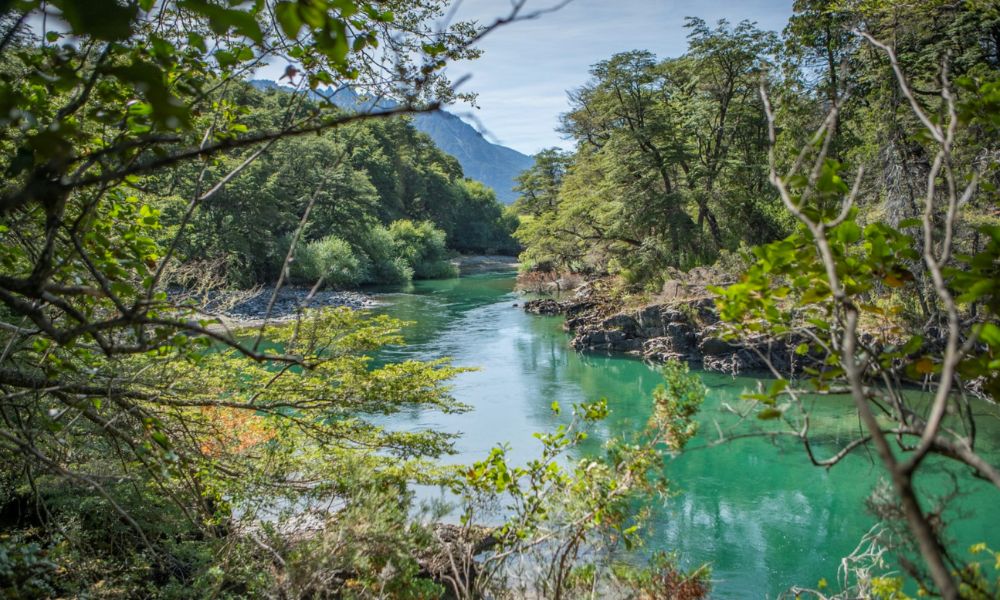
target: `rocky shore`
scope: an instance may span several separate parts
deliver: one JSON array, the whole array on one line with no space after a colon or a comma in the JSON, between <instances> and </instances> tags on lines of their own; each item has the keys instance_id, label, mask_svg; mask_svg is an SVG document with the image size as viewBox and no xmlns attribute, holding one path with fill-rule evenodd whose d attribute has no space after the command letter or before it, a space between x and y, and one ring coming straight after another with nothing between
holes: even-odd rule
<instances>
[{"instance_id":1,"label":"rocky shore","mask_svg":"<svg viewBox=\"0 0 1000 600\"><path fill-rule=\"evenodd\" d=\"M198 294L176 290L171 294L174 301L186 300L193 301L209 314L218 316L228 328L252 327L260 325L268 313L268 307L274 289L268 287L250 290L220 291ZM311 288L292 286L282 287L275 300L268 319L272 324L294 319L302 308L347 307L354 309L367 309L379 305L372 296L356 291L318 291L310 298Z\"/></svg>"},{"instance_id":2,"label":"rocky shore","mask_svg":"<svg viewBox=\"0 0 1000 600\"><path fill-rule=\"evenodd\" d=\"M373 308L377 304L371 296L355 291L318 291L309 299L310 288L286 287L279 291L270 315L277 318L293 316L303 307L315 308L344 306L354 309ZM248 297L228 310L227 314L232 318L246 320L260 319L264 317L273 292L271 288L266 288Z\"/></svg>"},{"instance_id":3,"label":"rocky shore","mask_svg":"<svg viewBox=\"0 0 1000 600\"><path fill-rule=\"evenodd\" d=\"M781 372L791 372L800 368L804 359L793 352L795 344L763 337L738 343L725 340L713 298L707 296L673 300L624 309L597 294L590 285L584 285L568 298L559 300L548 298L528 301L523 305L526 312L542 315L565 315L563 328L572 335L570 345L578 351L633 355L652 362L661 363L671 359L684 361L706 369L734 374L746 371L760 371L768 368L768 361Z\"/></svg>"},{"instance_id":4,"label":"rocky shore","mask_svg":"<svg viewBox=\"0 0 1000 600\"><path fill-rule=\"evenodd\" d=\"M460 275L468 275L499 272L508 272L517 271L519 264L517 257L502 255L464 255L456 258L451 261L459 270Z\"/></svg>"}]
</instances>

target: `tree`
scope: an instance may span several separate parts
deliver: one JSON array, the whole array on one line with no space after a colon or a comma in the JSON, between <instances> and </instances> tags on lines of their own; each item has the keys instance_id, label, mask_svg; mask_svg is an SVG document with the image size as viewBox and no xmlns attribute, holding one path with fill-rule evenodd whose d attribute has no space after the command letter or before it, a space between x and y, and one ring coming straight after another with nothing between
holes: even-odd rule
<instances>
[{"instance_id":1,"label":"tree","mask_svg":"<svg viewBox=\"0 0 1000 600\"><path fill-rule=\"evenodd\" d=\"M535 155L532 166L519 175L515 189L520 195L515 205L515 209L522 214L533 216L538 216L545 212L554 210L558 201L558 195L560 187L569 167L571 158L569 154L556 148L550 148L542 151Z\"/></svg>"},{"instance_id":2,"label":"tree","mask_svg":"<svg viewBox=\"0 0 1000 600\"><path fill-rule=\"evenodd\" d=\"M689 19L689 50L681 57L660 61L647 51L623 52L593 66L589 83L571 93L571 110L562 117L562 131L577 140L577 149L566 169L554 155L540 155L541 164L521 178L523 196L519 205L526 218L518 234L531 264L544 264L550 259L567 266L623 274L628 282L655 288L667 267L690 267L713 260L720 250L771 240L785 232L786 224L776 217L777 199L766 182L766 128L756 90L776 46L776 37L746 21L734 27L722 20L714 29L699 19ZM558 195L553 177L544 172L552 166L559 175Z\"/></svg>"},{"instance_id":3,"label":"tree","mask_svg":"<svg viewBox=\"0 0 1000 600\"><path fill-rule=\"evenodd\" d=\"M860 34L890 62L900 91L923 130L925 150L934 156L922 199L922 217L899 224L922 231L919 239L881 221L859 226L856 206L866 169L857 167L850 185L841 178L845 167L829 157L840 105L835 103L822 126L785 175L781 175L772 149L770 178L788 211L802 224L794 235L755 250L757 260L740 283L719 291L722 315L740 332L766 332L786 341L806 363L804 382L787 379L780 373L769 393L753 396L763 404L758 416L763 419L785 418L815 464L830 467L858 448L871 443L888 475L898 508L927 570L909 569L922 586L948 598L987 596L997 593L977 568L964 568L946 545L942 533L913 482L932 454L957 463L1000 490L1000 470L976 452L975 419L968 393L999 400L994 364L1000 344L995 298L1000 232L996 223L978 226L981 234L990 240L985 248L971 245L959 208L978 195L995 193L979 186L982 178L996 171L995 161L968 164L955 160L966 128L997 109L980 94L996 85L995 79L969 88L970 94L960 100L945 65L940 84L940 119L934 118L914 92L893 49L868 34ZM822 393L849 393L865 431L827 459L814 454L809 433L809 409L801 395L808 389ZM910 269L916 261L926 270L934 294L924 299L935 316L929 322L891 311L921 291ZM933 392L925 407L904 390L919 380ZM774 112L767 104L771 143L777 139ZM888 293L894 301L889 307L879 299Z\"/></svg>"}]
</instances>

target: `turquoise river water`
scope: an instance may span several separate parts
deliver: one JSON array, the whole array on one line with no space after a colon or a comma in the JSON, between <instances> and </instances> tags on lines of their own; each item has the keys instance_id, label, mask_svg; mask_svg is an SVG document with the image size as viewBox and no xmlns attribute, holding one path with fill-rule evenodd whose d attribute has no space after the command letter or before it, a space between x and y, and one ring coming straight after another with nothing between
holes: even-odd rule
<instances>
[{"instance_id":1,"label":"turquoise river water","mask_svg":"<svg viewBox=\"0 0 1000 600\"><path fill-rule=\"evenodd\" d=\"M820 578L835 581L840 558L850 553L876 520L865 508L865 501L879 480L882 468L862 449L831 470L813 467L795 440L742 439L714 447L703 447L717 435L716 423L724 428L733 424L733 417L721 409L725 405L738 406L741 393L756 386L758 379L703 372L702 379L710 391L701 415L701 432L682 455L663 464L677 494L655 507L647 547L677 551L687 568L710 562L713 573L713 598L773 598L793 585L815 586ZM408 345L384 351L381 360L452 358L455 364L480 369L456 377L452 394L473 409L453 416L433 411L408 412L394 417L389 425L399 428L437 428L462 434L456 445L458 453L447 461L464 464L485 457L495 444L510 443L515 462L537 455L541 445L531 434L552 429L562 420L549 409L554 400L565 406L607 397L612 413L597 438L641 428L649 416L652 390L662 381L655 368L630 358L581 355L570 348L559 318L530 316L512 305L524 301L513 289L513 276L495 274L440 281L419 282L405 292L379 294L383 305L376 311L413 322L404 332ZM980 540L1000 548L1000 514L989 486L936 462L919 485L932 494L946 494L954 484L947 468L957 473L963 494L956 503L966 517L951 529L962 548ZM846 401L828 398L815 404L812 430L818 433L820 455L829 454L859 429ZM994 414L980 420L979 449L994 458L1000 455L1000 423Z\"/></svg>"}]
</instances>

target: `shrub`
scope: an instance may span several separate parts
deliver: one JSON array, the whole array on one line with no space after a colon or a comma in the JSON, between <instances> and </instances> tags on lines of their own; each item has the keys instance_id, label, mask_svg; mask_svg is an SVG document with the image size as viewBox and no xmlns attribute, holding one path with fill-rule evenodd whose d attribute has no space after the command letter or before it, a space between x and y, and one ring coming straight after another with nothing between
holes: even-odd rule
<instances>
[{"instance_id":1,"label":"shrub","mask_svg":"<svg viewBox=\"0 0 1000 600\"><path fill-rule=\"evenodd\" d=\"M415 223L409 220L400 220L392 223L389 228L395 251L395 255L405 260L413 270L413 275L419 279L436 279L454 277L458 275L457 268L448 261L448 252L446 247L445 232L436 228L432 222L426 221Z\"/></svg>"},{"instance_id":2,"label":"shrub","mask_svg":"<svg viewBox=\"0 0 1000 600\"><path fill-rule=\"evenodd\" d=\"M326 286L334 287L349 287L357 285L364 279L364 269L354 250L347 242L335 236L329 236L310 242L299 248L297 255L291 266L291 272L293 279L309 283L318 281L322 278Z\"/></svg>"},{"instance_id":3,"label":"shrub","mask_svg":"<svg viewBox=\"0 0 1000 600\"><path fill-rule=\"evenodd\" d=\"M413 270L406 259L397 255L393 238L389 230L382 226L376 226L369 230L361 243L363 266L362 283L374 283L397 284L410 282L413 276Z\"/></svg>"}]
</instances>

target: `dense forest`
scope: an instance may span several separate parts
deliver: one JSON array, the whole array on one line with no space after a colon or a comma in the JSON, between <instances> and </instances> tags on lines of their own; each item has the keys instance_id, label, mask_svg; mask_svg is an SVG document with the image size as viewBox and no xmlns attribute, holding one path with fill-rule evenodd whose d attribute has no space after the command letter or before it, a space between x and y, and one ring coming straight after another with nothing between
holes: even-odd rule
<instances>
[{"instance_id":1,"label":"dense forest","mask_svg":"<svg viewBox=\"0 0 1000 600\"><path fill-rule=\"evenodd\" d=\"M510 235L514 228L513 215L505 215L493 192L481 184L464 178L458 162L435 147L427 136L416 131L406 117L356 123L313 137L281 140L203 204L190 220L190 230L177 247L180 260L211 256L231 285L244 287L276 280L306 205L315 206L300 236L301 248L291 270L293 281L313 285L321 276L326 284L342 288L371 283L395 283L451 275L454 269L447 261L449 250L467 253L515 253L518 247ZM199 180L219 178L247 158L245 153L231 152L201 176L198 164L178 168L164 178L161 188L153 190L150 206L161 212L166 240L184 216L186 200L194 193ZM297 96L280 89L261 91L244 83L234 84L225 101L231 109L245 115L246 127L277 128ZM315 110L309 99L300 110Z\"/></svg>"},{"instance_id":2,"label":"dense forest","mask_svg":"<svg viewBox=\"0 0 1000 600\"><path fill-rule=\"evenodd\" d=\"M770 139L761 90L763 84L774 106L777 133L774 150L779 166L786 169L835 104L838 112L828 156L845 165L868 165L857 206L859 224L883 220L892 226L920 214L919 196L934 156L915 130L919 125L896 81L887 56L852 31L862 31L893 44L899 64L920 100L936 115L944 109L939 96L943 60L954 92L988 99L1000 64L996 8L987 2L843 3L796 1L794 15L780 36L748 22L709 24L695 17L687 20L689 51L677 58L659 59L645 50L618 54L593 66L590 80L571 92L572 110L562 117L562 131L576 143L576 151L545 150L520 180L522 224L517 236L527 248L523 259L538 267L618 274L633 285L657 289L669 267L690 269L787 236L797 224L769 180ZM984 158L996 151L989 115L977 115L954 151ZM995 224L992 195L978 194L962 207L969 215L968 236L975 236L975 225Z\"/></svg>"},{"instance_id":3,"label":"dense forest","mask_svg":"<svg viewBox=\"0 0 1000 600\"><path fill-rule=\"evenodd\" d=\"M1000 398L1000 217L997 200L1000 111L1000 10L986 0L797 0L785 31L688 18L688 52L665 60L639 49L600 61L572 97L561 127L576 149L543 151L519 180L520 198L509 211L410 123L412 116L472 98L456 92L445 67L479 56L478 41L530 19L559 19L558 10L534 12L517 0L493 23L456 21L444 0L13 0L0 3L0 557L0 588L6 597L191 598L702 598L711 594L712 572L667 552L643 552L651 504L678 493L663 466L699 435L698 414L709 391L689 365L670 359L661 366L642 421L620 436L607 433L614 399L581 398L571 407L543 398L554 419L527 462L500 444L469 465L444 466L457 434L433 426L391 427L389 417L467 412L449 386L466 371L446 358L389 361L383 351L405 345L403 321L341 306L302 307L278 320L271 312L282 285L341 288L455 276L452 253L522 252L524 271L585 277L593 296L576 295L621 337L622 310L655 300L666 282L698 267L713 273L708 304L671 306L672 314L709 320L714 345L757 353L772 372L741 400L739 437L791 438L816 467L837 468L852 453L867 452L884 480L866 506L885 525L865 563L848 556L840 581L803 582L789 594L817 598L998 597L1000 552L984 543L959 549L949 536L941 503L916 482L941 465L1000 490L1000 471L978 437ZM224 294L257 285L273 291L262 320L234 325L227 317ZM810 426L816 403L843 399L853 426L848 437L820 438ZM392 107L351 112L313 93L347 85L366 98L390 98ZM248 83L265 64L287 64L288 89L262 90ZM417 502L419 485L446 489L449 506ZM778 366L775 347L794 359Z\"/></svg>"}]
</instances>

